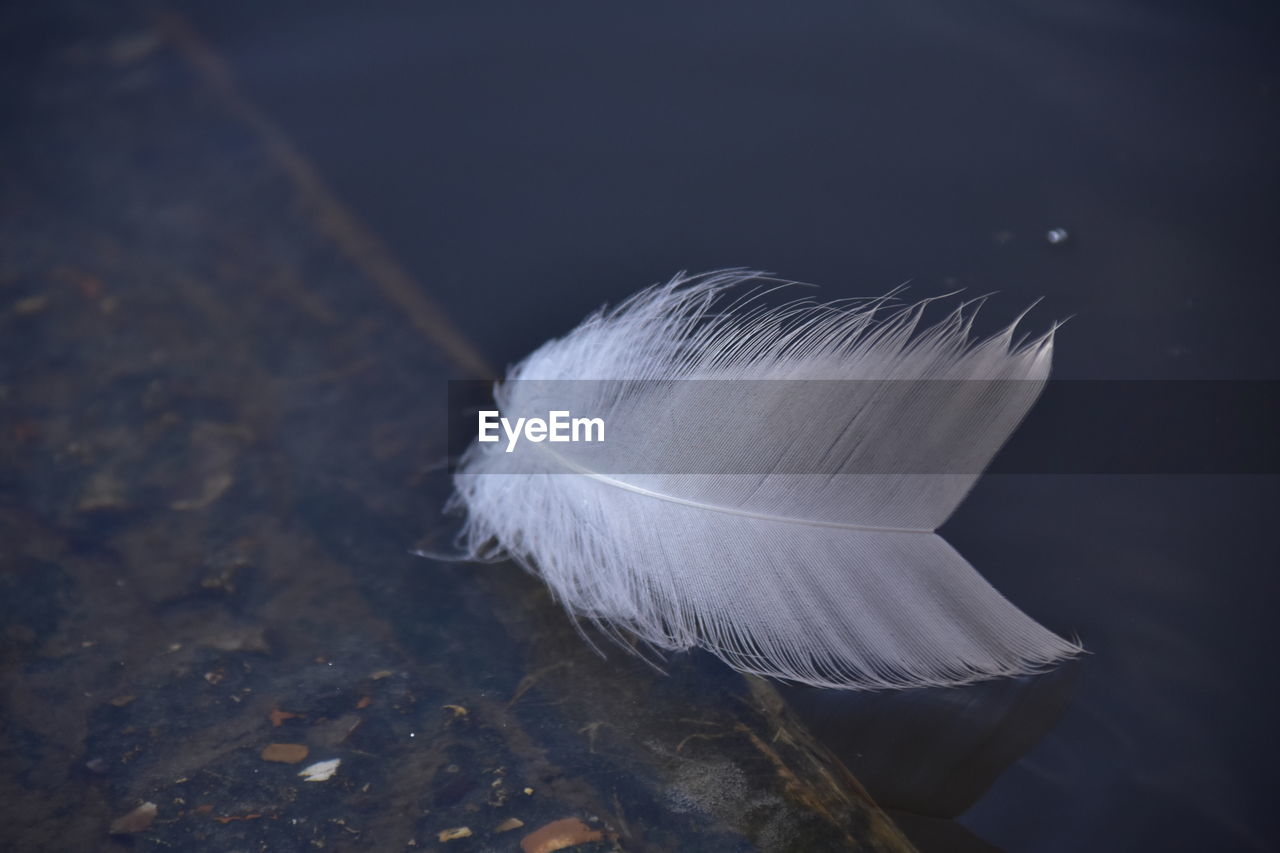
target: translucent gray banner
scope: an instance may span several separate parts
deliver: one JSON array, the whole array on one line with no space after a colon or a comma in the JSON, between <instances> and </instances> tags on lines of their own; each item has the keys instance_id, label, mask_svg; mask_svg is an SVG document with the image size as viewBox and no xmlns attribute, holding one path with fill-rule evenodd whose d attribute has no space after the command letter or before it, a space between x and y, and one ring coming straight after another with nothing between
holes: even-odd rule
<instances>
[{"instance_id":1,"label":"translucent gray banner","mask_svg":"<svg viewBox=\"0 0 1280 853\"><path fill-rule=\"evenodd\" d=\"M984 471L1007 474L1280 474L1276 437L1280 434L1280 381L1146 381L884 380L697 380L523 380L504 383L450 382L448 443L455 458L463 452L512 454L542 473L594 473L604 475L975 475Z\"/></svg>"}]
</instances>

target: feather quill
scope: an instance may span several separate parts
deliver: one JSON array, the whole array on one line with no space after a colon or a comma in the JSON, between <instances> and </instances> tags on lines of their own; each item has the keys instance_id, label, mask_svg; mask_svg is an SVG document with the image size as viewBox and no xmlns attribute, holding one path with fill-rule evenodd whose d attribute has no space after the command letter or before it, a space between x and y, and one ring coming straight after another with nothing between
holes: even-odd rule
<instances>
[{"instance_id":1,"label":"feather quill","mask_svg":"<svg viewBox=\"0 0 1280 853\"><path fill-rule=\"evenodd\" d=\"M972 339L972 304L962 305L936 325L921 329L925 303L896 308L890 298L823 304L797 302L775 309L749 298L729 299L745 281L771 281L741 270L674 279L591 316L569 334L545 344L512 369L494 394L502 414L546 412L548 405L601 416L609 432L601 445L530 444L511 454L502 443L472 443L456 469L453 505L467 512L459 541L470 558L508 555L543 579L570 614L662 650L706 649L740 671L828 688L874 689L961 684L993 677L1032 673L1080 651L1009 603L934 531L947 519L1035 400L1049 374L1054 331L1017 342L1014 324L990 339Z\"/></svg>"}]
</instances>

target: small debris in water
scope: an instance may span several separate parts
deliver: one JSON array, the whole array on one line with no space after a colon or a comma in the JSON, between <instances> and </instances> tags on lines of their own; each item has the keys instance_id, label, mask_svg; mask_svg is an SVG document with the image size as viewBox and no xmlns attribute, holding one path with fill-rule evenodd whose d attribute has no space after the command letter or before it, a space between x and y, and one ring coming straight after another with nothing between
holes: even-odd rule
<instances>
[{"instance_id":1,"label":"small debris in water","mask_svg":"<svg viewBox=\"0 0 1280 853\"><path fill-rule=\"evenodd\" d=\"M313 764L302 770L298 775L308 782L321 782L326 781L333 776L341 763L341 759L332 759Z\"/></svg>"},{"instance_id":2,"label":"small debris in water","mask_svg":"<svg viewBox=\"0 0 1280 853\"><path fill-rule=\"evenodd\" d=\"M157 816L157 805L151 802L144 802L132 811L118 818L112 822L109 832L113 835L131 834L141 832L148 829Z\"/></svg>"},{"instance_id":3,"label":"small debris in water","mask_svg":"<svg viewBox=\"0 0 1280 853\"><path fill-rule=\"evenodd\" d=\"M524 822L517 818L512 817L505 820L496 826L494 830L495 833L501 833L516 829L524 826Z\"/></svg>"},{"instance_id":4,"label":"small debris in water","mask_svg":"<svg viewBox=\"0 0 1280 853\"><path fill-rule=\"evenodd\" d=\"M309 753L308 747L302 744L280 743L272 743L261 750L260 756L264 761L294 764L298 763L305 759Z\"/></svg>"},{"instance_id":5,"label":"small debris in water","mask_svg":"<svg viewBox=\"0 0 1280 853\"><path fill-rule=\"evenodd\" d=\"M359 714L350 713L333 720L327 720L316 724L309 730L308 739L315 745L330 748L335 748L344 742L363 722Z\"/></svg>"},{"instance_id":6,"label":"small debris in water","mask_svg":"<svg viewBox=\"0 0 1280 853\"><path fill-rule=\"evenodd\" d=\"M298 718L303 715L292 712L282 710L277 708L273 708L268 715L273 727L280 727L285 720Z\"/></svg>"},{"instance_id":7,"label":"small debris in water","mask_svg":"<svg viewBox=\"0 0 1280 853\"><path fill-rule=\"evenodd\" d=\"M470 837L473 833L469 828L465 827L457 827L440 831L437 837L440 842L446 842L458 839Z\"/></svg>"},{"instance_id":8,"label":"small debris in water","mask_svg":"<svg viewBox=\"0 0 1280 853\"><path fill-rule=\"evenodd\" d=\"M38 313L42 311L47 307L49 300L47 296L41 295L36 295L21 299L14 303L11 310L17 315L29 315Z\"/></svg>"},{"instance_id":9,"label":"small debris in water","mask_svg":"<svg viewBox=\"0 0 1280 853\"><path fill-rule=\"evenodd\" d=\"M520 845L523 853L549 853L589 842L603 840L602 831L592 829L578 818L564 818L547 824L523 838Z\"/></svg>"},{"instance_id":10,"label":"small debris in water","mask_svg":"<svg viewBox=\"0 0 1280 853\"><path fill-rule=\"evenodd\" d=\"M211 475L203 481L199 494L192 497L173 501L170 505L171 509L179 511L188 511L204 509L213 503L230 489L234 482L233 476L225 472L218 472Z\"/></svg>"},{"instance_id":11,"label":"small debris in water","mask_svg":"<svg viewBox=\"0 0 1280 853\"><path fill-rule=\"evenodd\" d=\"M1053 245L1059 245L1068 241L1070 236L1067 230L1062 228L1055 228L1050 230L1046 234L1046 240Z\"/></svg>"}]
</instances>

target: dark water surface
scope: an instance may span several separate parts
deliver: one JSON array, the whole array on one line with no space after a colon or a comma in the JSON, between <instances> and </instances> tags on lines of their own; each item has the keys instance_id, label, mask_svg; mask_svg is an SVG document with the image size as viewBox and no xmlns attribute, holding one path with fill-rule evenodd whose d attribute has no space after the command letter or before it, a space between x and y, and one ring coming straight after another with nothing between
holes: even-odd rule
<instances>
[{"instance_id":1,"label":"dark water surface","mask_svg":"<svg viewBox=\"0 0 1280 853\"><path fill-rule=\"evenodd\" d=\"M1076 378L1280 378L1271 327L1280 310L1280 114L1274 14L1217 4L975 3L646 4L629 7L382 3L359 7L311 2L193 9L254 99L283 121L344 197L384 236L492 359L511 362L597 305L678 270L743 264L822 284L829 297L873 295L910 278L914 294L1000 291L996 312L1045 296L1033 319L1074 318L1058 340L1056 376ZM1063 722L963 818L980 835L1011 850L1146 849L1270 849L1278 827L1270 800L1276 755L1269 699L1274 650L1268 615L1280 552L1265 531L1279 495L1274 479L1166 477L1044 479L1016 477L984 482L945 532L998 587L1054 628L1078 633L1092 651ZM1053 440L1070 443L1072 422L1061 421ZM1071 234L1061 246L1045 240L1053 227Z\"/></svg>"},{"instance_id":2,"label":"dark water surface","mask_svg":"<svg viewBox=\"0 0 1280 853\"><path fill-rule=\"evenodd\" d=\"M744 265L823 285L822 297L874 296L910 279L912 296L1000 291L989 308L994 324L1041 297L1031 325L1072 317L1057 340L1055 376L1076 379L1280 379L1273 327L1280 310L1280 79L1275 12L1242 4L903 2L562 4L272 1L176 4L231 68L241 93L279 124L340 198L379 236L490 363L509 364L598 306L679 271ZM794 692L793 702L885 806L960 821L979 838L1009 851L1274 849L1280 837L1274 794L1277 753L1273 705L1278 549L1270 528L1280 495L1275 476L1016 476L985 478L943 532L999 590L1049 627L1079 637L1090 651L1032 712L991 717L956 743L883 755L907 777L952 778L953 799L922 796L926 784L898 786L858 742L873 708L864 697ZM388 342L395 363L343 404L387 412L444 407L444 370L419 364L415 345ZM263 349L286 372L333 366L321 340ZM290 459L346 471L325 449L338 435L300 427ZM1058 421L1032 420L1038 448L1064 444L1098 412L1064 413ZM312 527L346 513L319 496L306 512ZM338 281L343 316L361 317L367 306ZM978 771L984 750L1013 762L1004 772ZM236 163L237 139L202 138ZM293 411L299 424L326 411L321 400ZM379 585L365 594L390 608L397 596ZM402 518L387 538L419 534ZM945 710L952 697L913 700ZM180 90L177 73L152 83ZM481 643L471 663L489 666Z\"/></svg>"}]
</instances>

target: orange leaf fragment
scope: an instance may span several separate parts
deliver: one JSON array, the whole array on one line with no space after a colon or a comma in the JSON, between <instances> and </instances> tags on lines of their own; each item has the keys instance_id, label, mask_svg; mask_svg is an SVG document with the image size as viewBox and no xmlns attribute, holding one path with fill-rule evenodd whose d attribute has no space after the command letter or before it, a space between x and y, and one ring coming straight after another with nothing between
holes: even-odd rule
<instances>
[{"instance_id":1,"label":"orange leaf fragment","mask_svg":"<svg viewBox=\"0 0 1280 853\"><path fill-rule=\"evenodd\" d=\"M267 714L272 723L273 727L280 727L285 720L298 718L303 715L274 708Z\"/></svg>"},{"instance_id":2,"label":"orange leaf fragment","mask_svg":"<svg viewBox=\"0 0 1280 853\"><path fill-rule=\"evenodd\" d=\"M523 838L520 845L523 853L549 853L589 842L603 840L602 831L592 829L578 818L565 818L546 824Z\"/></svg>"},{"instance_id":3,"label":"orange leaf fragment","mask_svg":"<svg viewBox=\"0 0 1280 853\"><path fill-rule=\"evenodd\" d=\"M261 751L260 756L263 760L275 762L294 764L302 761L308 756L309 750L307 746L300 744L274 743L267 746Z\"/></svg>"}]
</instances>

